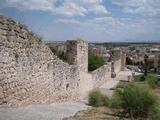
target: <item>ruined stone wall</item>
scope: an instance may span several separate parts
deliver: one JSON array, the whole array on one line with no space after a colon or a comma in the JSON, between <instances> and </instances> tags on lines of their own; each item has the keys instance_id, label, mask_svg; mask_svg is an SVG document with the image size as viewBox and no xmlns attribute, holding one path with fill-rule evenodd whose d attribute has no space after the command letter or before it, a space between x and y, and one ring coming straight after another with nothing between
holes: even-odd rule
<instances>
[{"instance_id":1,"label":"ruined stone wall","mask_svg":"<svg viewBox=\"0 0 160 120\"><path fill-rule=\"evenodd\" d=\"M15 106L24 104L41 103L57 102L75 99L77 99L79 95L79 86L80 82L79 71L78 67L73 65L68 65L68 63L65 63L58 59L43 42L39 41L41 40L26 29L26 27L13 21L13 20L2 15L0 15L0 104L4 104L11 105Z\"/></svg>"},{"instance_id":2,"label":"ruined stone wall","mask_svg":"<svg viewBox=\"0 0 160 120\"><path fill-rule=\"evenodd\" d=\"M108 64L103 66L99 68L91 73L93 82L93 87L95 88L100 86L105 82L111 77L111 64L110 63Z\"/></svg>"},{"instance_id":3,"label":"ruined stone wall","mask_svg":"<svg viewBox=\"0 0 160 120\"><path fill-rule=\"evenodd\" d=\"M110 78L110 64L103 66L96 70L91 73L88 73L88 43L81 40L67 42L67 53L69 64L64 62L55 56L47 46L36 36L31 32L23 25L15 22L9 18L4 16L5 15L0 15L0 105L16 106L25 105L36 103L43 103L60 102L69 100L73 100L82 98L86 93L92 89L101 85Z\"/></svg>"}]
</instances>

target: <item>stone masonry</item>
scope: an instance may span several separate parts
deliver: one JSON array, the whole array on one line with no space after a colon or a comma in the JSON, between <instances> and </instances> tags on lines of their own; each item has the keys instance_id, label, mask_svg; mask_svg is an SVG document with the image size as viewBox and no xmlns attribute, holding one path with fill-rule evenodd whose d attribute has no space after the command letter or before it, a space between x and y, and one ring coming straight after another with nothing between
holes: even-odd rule
<instances>
[{"instance_id":1,"label":"stone masonry","mask_svg":"<svg viewBox=\"0 0 160 120\"><path fill-rule=\"evenodd\" d=\"M81 71L86 72L88 72L88 43L84 42L86 41L80 40L68 40L66 44L67 44L67 60L69 64L74 65L78 65Z\"/></svg>"},{"instance_id":2,"label":"stone masonry","mask_svg":"<svg viewBox=\"0 0 160 120\"><path fill-rule=\"evenodd\" d=\"M59 102L69 100L77 99L78 95L79 75L79 71L77 65L70 65L64 62L57 58L44 43L40 41L40 39L29 31L27 29L24 25L15 22L9 18L8 18L0 14L0 104L4 104L11 105L15 106L23 104L42 103Z\"/></svg>"},{"instance_id":3,"label":"stone masonry","mask_svg":"<svg viewBox=\"0 0 160 120\"><path fill-rule=\"evenodd\" d=\"M47 46L34 34L27 29L24 25L20 24L5 16L0 14L0 105L15 106L27 105L32 104L37 104L67 101L72 100L76 100L82 98L86 93L94 88L99 86L103 84L107 80L110 73L110 64L106 65L91 73L88 73L88 43L81 40L71 41L67 41L67 53L68 63L64 62L55 56Z\"/></svg>"},{"instance_id":4,"label":"stone masonry","mask_svg":"<svg viewBox=\"0 0 160 120\"><path fill-rule=\"evenodd\" d=\"M158 69L158 63L160 56L160 52L158 51L156 52L154 52L155 57L154 62L154 67L156 73Z\"/></svg>"}]
</instances>

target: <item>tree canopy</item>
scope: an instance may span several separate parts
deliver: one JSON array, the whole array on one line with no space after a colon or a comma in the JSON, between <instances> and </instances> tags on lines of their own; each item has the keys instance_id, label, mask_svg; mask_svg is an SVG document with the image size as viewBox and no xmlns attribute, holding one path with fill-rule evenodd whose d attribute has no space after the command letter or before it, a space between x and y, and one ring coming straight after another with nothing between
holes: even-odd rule
<instances>
[{"instance_id":1,"label":"tree canopy","mask_svg":"<svg viewBox=\"0 0 160 120\"><path fill-rule=\"evenodd\" d=\"M88 69L89 71L93 71L102 66L105 64L105 61L103 57L95 55L95 54L89 52L88 59Z\"/></svg>"}]
</instances>

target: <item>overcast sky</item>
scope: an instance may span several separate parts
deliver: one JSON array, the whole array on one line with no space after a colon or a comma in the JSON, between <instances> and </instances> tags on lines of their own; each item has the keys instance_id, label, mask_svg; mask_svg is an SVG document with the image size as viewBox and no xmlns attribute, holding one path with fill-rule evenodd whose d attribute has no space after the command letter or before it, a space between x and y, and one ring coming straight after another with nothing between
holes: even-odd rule
<instances>
[{"instance_id":1,"label":"overcast sky","mask_svg":"<svg viewBox=\"0 0 160 120\"><path fill-rule=\"evenodd\" d=\"M41 35L45 40L50 41L63 41L68 39L81 38L88 41L93 42L106 42L110 41L114 42L119 41L135 42L146 41L144 42L160 41L160 0L0 0L0 12L5 14L16 20L20 21L26 24L33 31Z\"/></svg>"}]
</instances>

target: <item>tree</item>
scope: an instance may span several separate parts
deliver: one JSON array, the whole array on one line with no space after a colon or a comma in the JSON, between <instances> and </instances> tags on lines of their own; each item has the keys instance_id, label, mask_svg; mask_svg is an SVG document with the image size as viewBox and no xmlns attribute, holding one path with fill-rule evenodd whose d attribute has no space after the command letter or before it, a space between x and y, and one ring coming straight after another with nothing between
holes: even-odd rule
<instances>
[{"instance_id":1,"label":"tree","mask_svg":"<svg viewBox=\"0 0 160 120\"><path fill-rule=\"evenodd\" d=\"M67 61L66 53L63 51L59 51L55 48L50 47L51 51L57 56L59 57L57 58L59 58L65 62L66 61Z\"/></svg>"},{"instance_id":2,"label":"tree","mask_svg":"<svg viewBox=\"0 0 160 120\"><path fill-rule=\"evenodd\" d=\"M105 63L105 59L104 61L103 57L98 56L92 53L89 53L88 58L88 70L91 71L95 70L100 67L104 65Z\"/></svg>"},{"instance_id":3,"label":"tree","mask_svg":"<svg viewBox=\"0 0 160 120\"><path fill-rule=\"evenodd\" d=\"M129 65L133 65L133 61L129 58L131 57L126 57L126 64Z\"/></svg>"}]
</instances>

